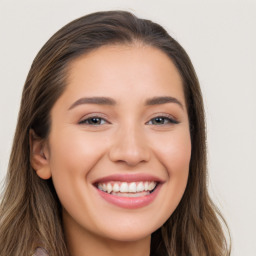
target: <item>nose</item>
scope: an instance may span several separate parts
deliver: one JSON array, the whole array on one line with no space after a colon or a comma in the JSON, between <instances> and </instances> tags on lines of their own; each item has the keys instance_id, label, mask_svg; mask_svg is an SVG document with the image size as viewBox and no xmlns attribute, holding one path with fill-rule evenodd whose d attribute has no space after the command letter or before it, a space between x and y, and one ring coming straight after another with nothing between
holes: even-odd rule
<instances>
[{"instance_id":1,"label":"nose","mask_svg":"<svg viewBox=\"0 0 256 256\"><path fill-rule=\"evenodd\" d=\"M124 163L130 166L135 166L143 162L148 162L150 159L150 149L148 145L147 141L143 132L138 130L139 129L125 127L125 129L120 129L114 136L113 142L109 151L109 157L111 161L116 162Z\"/></svg>"}]
</instances>

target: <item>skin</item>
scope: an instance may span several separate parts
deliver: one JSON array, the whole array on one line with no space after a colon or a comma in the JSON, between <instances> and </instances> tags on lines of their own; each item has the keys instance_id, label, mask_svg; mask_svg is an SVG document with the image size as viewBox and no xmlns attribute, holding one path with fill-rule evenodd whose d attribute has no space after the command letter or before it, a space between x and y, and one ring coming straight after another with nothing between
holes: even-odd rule
<instances>
[{"instance_id":1,"label":"skin","mask_svg":"<svg viewBox=\"0 0 256 256\"><path fill-rule=\"evenodd\" d=\"M52 178L57 193L63 207L63 223L69 249L72 256L103 255L127 255L144 256L149 255L151 233L163 225L178 205L184 192L188 178L191 147L188 116L181 78L176 68L167 55L155 48L139 44L127 45L104 46L78 58L71 63L69 73L67 86L64 92L54 105L51 114L51 129L49 137L44 141L35 138L31 131L31 141L32 153L31 162L38 175L44 179ZM161 179L162 183L160 190L153 202L146 206L135 209L128 209L117 206L106 201L100 196L94 185L95 180L113 174L149 174ZM117 102L113 105L87 103L79 104L74 102L84 97L109 97ZM145 105L146 100L156 97L174 97L178 101L151 105ZM91 124L88 119L96 116L102 118L97 125ZM155 118L164 116L163 122L157 123ZM170 122L169 117L178 123Z\"/></svg>"}]
</instances>

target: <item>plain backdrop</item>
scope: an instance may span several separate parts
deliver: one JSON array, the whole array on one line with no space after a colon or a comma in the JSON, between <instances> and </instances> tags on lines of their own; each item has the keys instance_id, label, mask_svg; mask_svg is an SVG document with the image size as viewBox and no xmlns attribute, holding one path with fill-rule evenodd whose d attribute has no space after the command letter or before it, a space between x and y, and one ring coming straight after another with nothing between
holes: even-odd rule
<instances>
[{"instance_id":1,"label":"plain backdrop","mask_svg":"<svg viewBox=\"0 0 256 256\"><path fill-rule=\"evenodd\" d=\"M233 249L232 256L256 256L256 188L255 184L256 178L256 89L256 31L256 1L234 0L211 1L207 0L196 1L192 0L182 1L122 0L118 1L110 0L76 1L72 0L40 0L4 1L0 0L0 180L5 176L17 118L22 88L33 59L39 50L52 34L68 22L90 12L115 9L128 10L141 17L151 19L163 25L174 38L178 40L188 53L191 58L199 77L204 97L207 120L209 171L209 187L212 198L224 214L231 230Z\"/></svg>"}]
</instances>

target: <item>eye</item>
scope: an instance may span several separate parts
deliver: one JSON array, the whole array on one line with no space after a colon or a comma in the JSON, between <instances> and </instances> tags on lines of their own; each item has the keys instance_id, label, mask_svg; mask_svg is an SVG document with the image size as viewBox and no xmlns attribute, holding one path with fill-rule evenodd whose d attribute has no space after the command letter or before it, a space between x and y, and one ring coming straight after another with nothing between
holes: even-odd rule
<instances>
[{"instance_id":1,"label":"eye","mask_svg":"<svg viewBox=\"0 0 256 256\"><path fill-rule=\"evenodd\" d=\"M179 122L172 117L160 116L158 116L152 119L148 122L147 123L147 124L152 125L163 125L174 124L178 124Z\"/></svg>"},{"instance_id":2,"label":"eye","mask_svg":"<svg viewBox=\"0 0 256 256\"><path fill-rule=\"evenodd\" d=\"M108 122L104 119L100 117L95 116L93 117L87 118L80 121L79 124L91 125L98 126L102 125L107 123Z\"/></svg>"}]
</instances>

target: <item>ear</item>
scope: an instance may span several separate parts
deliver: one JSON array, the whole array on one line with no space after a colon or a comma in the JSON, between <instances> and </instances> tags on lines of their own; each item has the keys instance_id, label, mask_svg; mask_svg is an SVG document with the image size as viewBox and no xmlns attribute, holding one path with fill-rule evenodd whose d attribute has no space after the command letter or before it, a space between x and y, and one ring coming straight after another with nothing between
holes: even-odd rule
<instances>
[{"instance_id":1,"label":"ear","mask_svg":"<svg viewBox=\"0 0 256 256\"><path fill-rule=\"evenodd\" d=\"M51 174L49 160L49 151L48 147L46 143L42 138L38 137L32 129L30 129L29 133L30 153L30 163L33 168L36 172L39 177L43 179L47 179L51 178Z\"/></svg>"}]
</instances>

